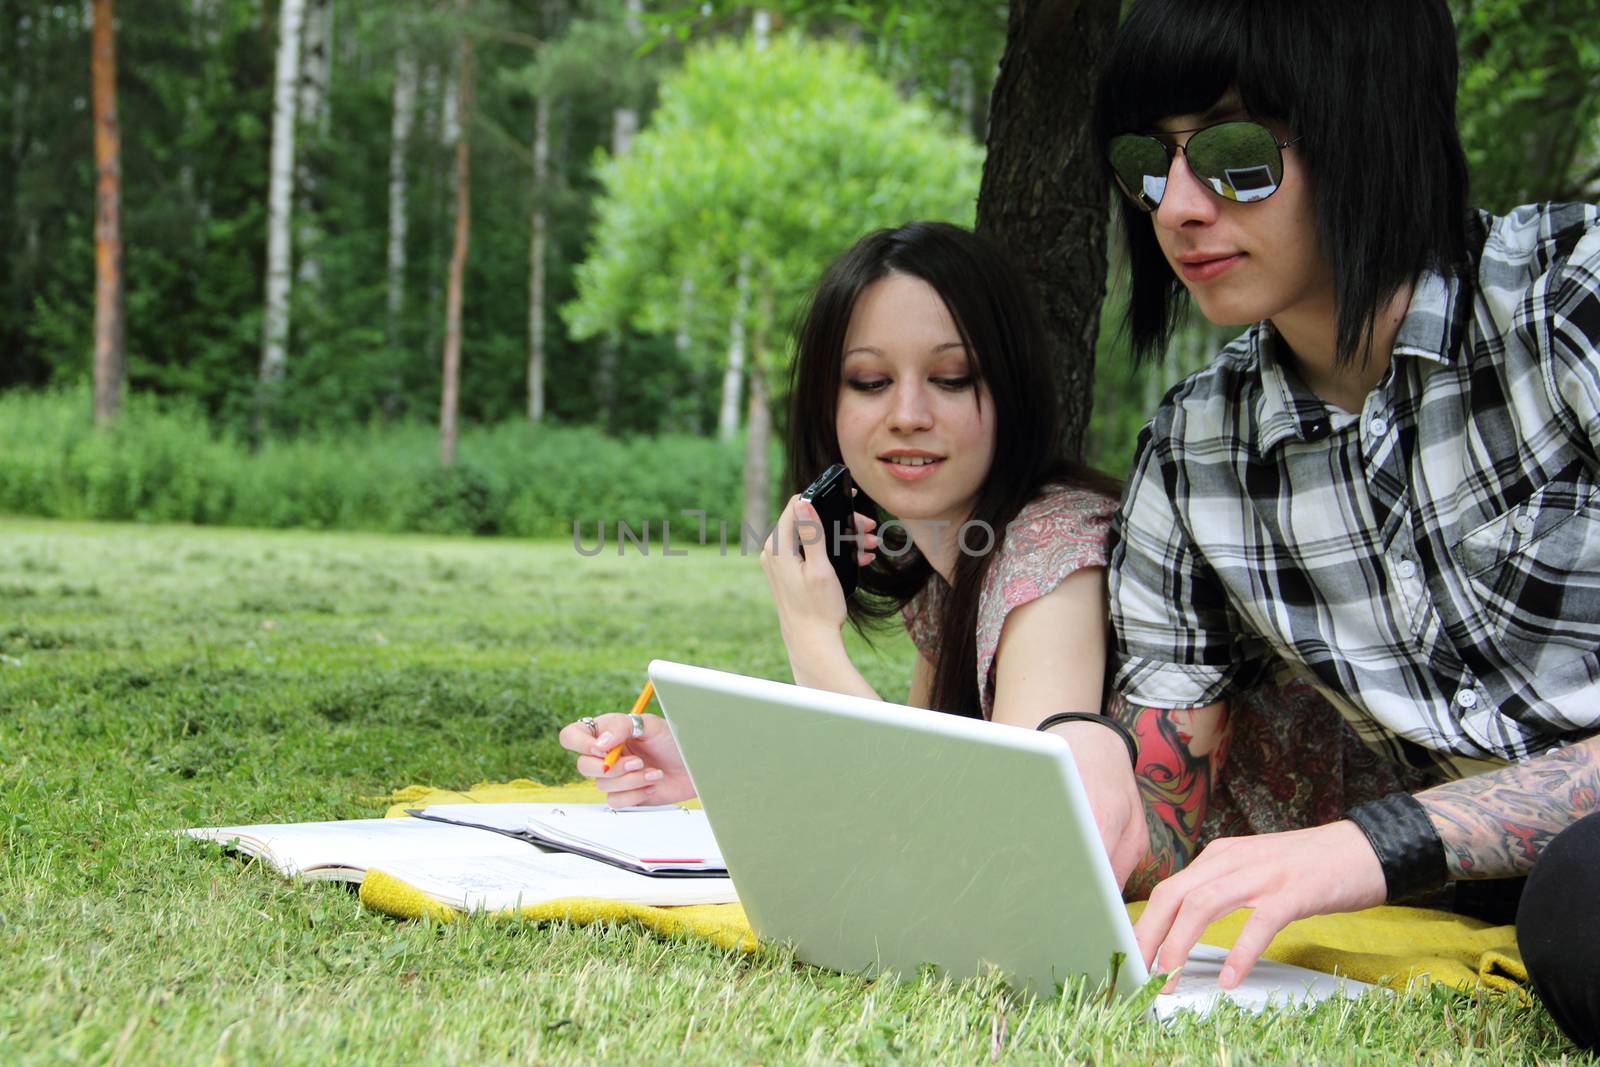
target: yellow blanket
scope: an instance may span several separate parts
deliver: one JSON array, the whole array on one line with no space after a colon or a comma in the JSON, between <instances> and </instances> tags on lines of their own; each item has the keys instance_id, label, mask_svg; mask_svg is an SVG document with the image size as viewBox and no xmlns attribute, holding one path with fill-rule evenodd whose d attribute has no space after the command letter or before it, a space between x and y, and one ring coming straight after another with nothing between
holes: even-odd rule
<instances>
[{"instance_id":1,"label":"yellow blanket","mask_svg":"<svg viewBox=\"0 0 1600 1067\"><path fill-rule=\"evenodd\" d=\"M1527 996L1527 978L1511 926L1496 926L1444 912L1387 905L1356 913L1312 917L1289 925L1274 940L1265 955L1271 959L1400 989L1421 978L1461 988L1485 988ZM741 908L737 904L658 908L594 899L570 899L526 907L504 915L529 920L563 919L578 923L632 919L664 935L691 934L729 948L753 949L757 941ZM603 797L588 783L549 787L521 779L506 783L481 784L463 793L412 785L393 794L389 817L403 816L406 809L442 803L599 802ZM372 909L404 918L431 917L448 922L461 916L395 878L376 870L369 871L360 888L360 900ZM1204 941L1230 948L1249 913L1240 911L1208 927ZM1137 917L1143 904L1128 904L1130 916Z\"/></svg>"}]
</instances>

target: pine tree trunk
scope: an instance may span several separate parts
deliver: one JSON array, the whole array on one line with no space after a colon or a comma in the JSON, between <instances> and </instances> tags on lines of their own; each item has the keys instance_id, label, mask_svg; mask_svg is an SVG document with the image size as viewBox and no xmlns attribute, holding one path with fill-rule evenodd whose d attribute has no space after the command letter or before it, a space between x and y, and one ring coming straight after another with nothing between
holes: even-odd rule
<instances>
[{"instance_id":1,"label":"pine tree trunk","mask_svg":"<svg viewBox=\"0 0 1600 1067\"><path fill-rule=\"evenodd\" d=\"M398 347L405 300L405 278L407 261L408 189L407 164L415 111L417 90L417 66L412 51L402 46L397 53L392 99L391 137L389 172L386 308L388 341L392 349Z\"/></svg>"},{"instance_id":2,"label":"pine tree trunk","mask_svg":"<svg viewBox=\"0 0 1600 1067\"><path fill-rule=\"evenodd\" d=\"M735 308L729 324L728 354L723 376L718 421L718 438L723 441L730 441L737 435L739 427L739 405L744 386L746 326L749 308L749 257L742 252L735 281Z\"/></svg>"},{"instance_id":3,"label":"pine tree trunk","mask_svg":"<svg viewBox=\"0 0 1600 1067\"><path fill-rule=\"evenodd\" d=\"M470 37L463 40L460 56L460 87L457 97L460 119L455 155L455 232L446 299L445 339L443 352L440 421L441 466L452 467L456 457L461 353L461 328L464 276L470 227L470 189L468 117L471 111L473 87L472 48Z\"/></svg>"},{"instance_id":4,"label":"pine tree trunk","mask_svg":"<svg viewBox=\"0 0 1600 1067\"><path fill-rule=\"evenodd\" d=\"M1102 180L1091 128L1091 102L1101 59L1109 48L1119 13L1119 0L1011 0L1006 49L990 104L988 149L978 201L977 230L1013 255L1029 276L1042 312L1064 418L1062 445L1068 455L1080 456L1091 409L1094 354L1106 269L1107 190Z\"/></svg>"},{"instance_id":5,"label":"pine tree trunk","mask_svg":"<svg viewBox=\"0 0 1600 1067\"><path fill-rule=\"evenodd\" d=\"M120 135L117 107L113 0L94 0L91 56L96 174L96 299L94 355L94 416L97 424L110 424L120 407L125 375L125 330L121 224Z\"/></svg>"},{"instance_id":6,"label":"pine tree trunk","mask_svg":"<svg viewBox=\"0 0 1600 1067\"><path fill-rule=\"evenodd\" d=\"M277 50L268 203L268 243L263 347L259 374L261 386L257 407L257 429L261 429L285 374L290 323L291 273L291 249L297 93L303 0L284 0L279 11L279 42Z\"/></svg>"},{"instance_id":7,"label":"pine tree trunk","mask_svg":"<svg viewBox=\"0 0 1600 1067\"><path fill-rule=\"evenodd\" d=\"M533 150L532 197L529 255L530 259L527 392L527 411L529 420L536 423L542 420L545 408L545 392L544 388L546 349L545 324L546 256L549 185L549 144L550 100L548 94L541 94L536 104Z\"/></svg>"}]
</instances>

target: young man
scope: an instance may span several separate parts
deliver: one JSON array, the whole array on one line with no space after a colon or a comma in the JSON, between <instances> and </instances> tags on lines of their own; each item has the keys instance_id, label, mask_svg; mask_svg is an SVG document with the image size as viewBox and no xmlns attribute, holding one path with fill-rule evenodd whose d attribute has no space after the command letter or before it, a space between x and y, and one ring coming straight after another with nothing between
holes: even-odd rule
<instances>
[{"instance_id":1,"label":"young man","mask_svg":"<svg viewBox=\"0 0 1600 1067\"><path fill-rule=\"evenodd\" d=\"M1210 922L1240 907L1254 908L1223 973L1224 985L1240 980L1282 925L1300 917L1397 901L1459 880L1528 878L1518 913L1518 940L1537 990L1568 1035L1592 1047L1600 1028L1600 740L1600 212L1589 206L1528 206L1499 219L1467 209L1465 160L1455 128L1456 36L1443 0L1138 0L1121 30L1100 86L1096 123L1120 196L1132 279L1131 338L1140 355L1159 354L1186 296L1213 323L1250 326L1212 365L1172 390L1145 432L1113 536L1110 582L1118 686L1131 703L1181 710L1223 734L1228 696L1285 666L1323 692L1365 741L1400 764L1436 771L1447 784L1365 805L1325 827L1216 841L1156 888L1136 930L1149 963L1174 968Z\"/></svg>"}]
</instances>

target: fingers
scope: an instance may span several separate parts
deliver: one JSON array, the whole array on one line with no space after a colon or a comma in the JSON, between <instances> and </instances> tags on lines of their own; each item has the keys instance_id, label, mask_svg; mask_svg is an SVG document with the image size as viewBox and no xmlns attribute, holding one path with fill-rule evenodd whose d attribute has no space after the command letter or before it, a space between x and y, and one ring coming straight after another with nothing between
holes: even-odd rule
<instances>
[{"instance_id":1,"label":"fingers","mask_svg":"<svg viewBox=\"0 0 1600 1067\"><path fill-rule=\"evenodd\" d=\"M596 779L595 784L606 796L607 803L613 807L623 807L650 802L645 798L654 792L655 786L665 776L659 768L651 768L646 770L637 770L624 774Z\"/></svg>"},{"instance_id":2,"label":"fingers","mask_svg":"<svg viewBox=\"0 0 1600 1067\"><path fill-rule=\"evenodd\" d=\"M797 557L800 553L800 542L794 530L797 509L802 505L799 494L790 497L773 528L772 532L764 544L761 556L764 566L783 557Z\"/></svg>"},{"instance_id":3,"label":"fingers","mask_svg":"<svg viewBox=\"0 0 1600 1067\"><path fill-rule=\"evenodd\" d=\"M625 755L609 770L605 770L603 757L588 755L578 757L575 768L585 777L598 780L613 780L631 772L645 770L645 762L641 757Z\"/></svg>"},{"instance_id":4,"label":"fingers","mask_svg":"<svg viewBox=\"0 0 1600 1067\"><path fill-rule=\"evenodd\" d=\"M1182 903L1182 890L1176 881L1179 876L1174 876L1158 884L1151 894L1144 910L1134 926L1135 938L1147 969L1156 970L1156 954L1167 938L1173 922Z\"/></svg>"},{"instance_id":5,"label":"fingers","mask_svg":"<svg viewBox=\"0 0 1600 1067\"><path fill-rule=\"evenodd\" d=\"M1233 989L1245 978L1277 934L1287 923L1285 919L1265 909L1258 908L1245 923L1231 950L1219 975L1219 984L1226 989Z\"/></svg>"}]
</instances>

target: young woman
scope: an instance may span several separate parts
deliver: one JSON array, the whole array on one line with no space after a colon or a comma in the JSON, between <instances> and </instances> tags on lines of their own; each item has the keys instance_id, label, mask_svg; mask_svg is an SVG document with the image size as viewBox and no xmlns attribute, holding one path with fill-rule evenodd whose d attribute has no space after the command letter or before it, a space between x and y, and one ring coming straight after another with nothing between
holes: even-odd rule
<instances>
[{"instance_id":1,"label":"young woman","mask_svg":"<svg viewBox=\"0 0 1600 1067\"><path fill-rule=\"evenodd\" d=\"M841 629L900 614L918 650L908 703L1033 729L1057 711L1105 711L1128 724L1139 736L1138 776L1129 778L1127 750L1117 732L1097 720L1053 726L1072 748L1090 789L1115 872L1136 894L1182 862L1202 837L1246 824L1272 830L1304 824L1318 798L1282 785L1280 755L1290 739L1260 732L1257 723L1273 723L1327 742L1315 758L1339 771L1345 730L1305 689L1262 698L1301 705L1302 715L1247 717L1234 735L1221 708L1199 715L1135 712L1105 697L1106 630L1105 543L1117 489L1112 480L1059 458L1055 399L1040 328L1025 282L997 250L967 230L939 223L916 223L866 236L826 270L798 337L789 422L789 482L798 489L842 459L859 487L864 539L859 590L847 601L823 552L802 557L795 546L821 528L817 513L795 496L785 508L762 557L796 684L879 699L847 656ZM670 802L693 792L665 725L653 717L612 772L602 772L599 756L630 732L625 716L601 716L593 731L580 722L564 728L560 739L615 805ZM1210 788L1232 739L1248 751L1240 804ZM1355 773L1376 764L1357 751ZM877 533L876 510L895 517ZM1366 787L1375 796L1388 781Z\"/></svg>"}]
</instances>

